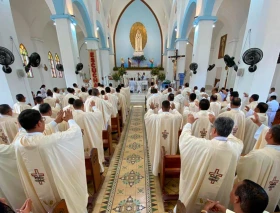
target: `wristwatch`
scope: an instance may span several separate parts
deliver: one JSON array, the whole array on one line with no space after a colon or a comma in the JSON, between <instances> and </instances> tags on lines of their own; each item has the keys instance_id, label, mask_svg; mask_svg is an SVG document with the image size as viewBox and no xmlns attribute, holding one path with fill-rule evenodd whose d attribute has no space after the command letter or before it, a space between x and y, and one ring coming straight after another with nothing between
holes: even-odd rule
<instances>
[{"instance_id":1,"label":"wristwatch","mask_svg":"<svg viewBox=\"0 0 280 213\"><path fill-rule=\"evenodd\" d=\"M201 210L201 213L209 213L205 210Z\"/></svg>"}]
</instances>

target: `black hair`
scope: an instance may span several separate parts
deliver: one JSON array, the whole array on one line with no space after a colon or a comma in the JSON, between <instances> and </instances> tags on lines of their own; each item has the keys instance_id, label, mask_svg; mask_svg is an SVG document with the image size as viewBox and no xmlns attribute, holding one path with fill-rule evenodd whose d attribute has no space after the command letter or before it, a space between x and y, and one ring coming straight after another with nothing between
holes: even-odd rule
<instances>
[{"instance_id":1,"label":"black hair","mask_svg":"<svg viewBox=\"0 0 280 213\"><path fill-rule=\"evenodd\" d=\"M41 113L40 115L39 111L32 109L27 109L23 111L22 111L18 117L18 120L22 128L23 127L26 131L31 130L35 128L38 123L42 118Z\"/></svg>"},{"instance_id":2,"label":"black hair","mask_svg":"<svg viewBox=\"0 0 280 213\"><path fill-rule=\"evenodd\" d=\"M39 110L41 114L45 114L49 112L50 110L51 112L51 107L48 103L44 103L39 106Z\"/></svg>"},{"instance_id":3,"label":"black hair","mask_svg":"<svg viewBox=\"0 0 280 213\"><path fill-rule=\"evenodd\" d=\"M16 98L19 102L24 100L25 96L24 98L23 94L18 94L17 93Z\"/></svg>"},{"instance_id":4,"label":"black hair","mask_svg":"<svg viewBox=\"0 0 280 213\"><path fill-rule=\"evenodd\" d=\"M202 99L199 103L199 106L201 110L208 110L210 106L210 102L206 99Z\"/></svg>"},{"instance_id":5,"label":"black hair","mask_svg":"<svg viewBox=\"0 0 280 213\"><path fill-rule=\"evenodd\" d=\"M4 115L8 114L11 109L11 107L7 104L1 104L0 107L0 114Z\"/></svg>"}]
</instances>

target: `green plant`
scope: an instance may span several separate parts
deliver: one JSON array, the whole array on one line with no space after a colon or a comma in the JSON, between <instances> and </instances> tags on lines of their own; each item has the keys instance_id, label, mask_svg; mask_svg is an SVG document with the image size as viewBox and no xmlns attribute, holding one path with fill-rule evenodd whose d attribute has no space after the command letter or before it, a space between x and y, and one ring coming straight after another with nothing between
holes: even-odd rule
<instances>
[{"instance_id":1,"label":"green plant","mask_svg":"<svg viewBox=\"0 0 280 213\"><path fill-rule=\"evenodd\" d=\"M146 60L145 56L143 55L141 56L134 56L133 55L132 60L137 61L138 65L139 68L141 62Z\"/></svg>"},{"instance_id":2,"label":"green plant","mask_svg":"<svg viewBox=\"0 0 280 213\"><path fill-rule=\"evenodd\" d=\"M116 81L116 82L120 80L120 78L119 73L116 72L111 75L114 81Z\"/></svg>"},{"instance_id":3,"label":"green plant","mask_svg":"<svg viewBox=\"0 0 280 213\"><path fill-rule=\"evenodd\" d=\"M151 75L154 76L160 75L159 74L159 68L158 67L154 67L151 71Z\"/></svg>"},{"instance_id":4,"label":"green plant","mask_svg":"<svg viewBox=\"0 0 280 213\"><path fill-rule=\"evenodd\" d=\"M159 67L159 70L162 71L165 69L163 67Z\"/></svg>"},{"instance_id":5,"label":"green plant","mask_svg":"<svg viewBox=\"0 0 280 213\"><path fill-rule=\"evenodd\" d=\"M118 67L114 67L113 70L114 71L118 71Z\"/></svg>"},{"instance_id":6,"label":"green plant","mask_svg":"<svg viewBox=\"0 0 280 213\"><path fill-rule=\"evenodd\" d=\"M124 75L125 73L126 75L126 69L122 67L121 66L118 70L118 73L120 77Z\"/></svg>"},{"instance_id":7,"label":"green plant","mask_svg":"<svg viewBox=\"0 0 280 213\"><path fill-rule=\"evenodd\" d=\"M158 78L160 81L164 81L166 77L165 73L161 72L158 74Z\"/></svg>"}]
</instances>

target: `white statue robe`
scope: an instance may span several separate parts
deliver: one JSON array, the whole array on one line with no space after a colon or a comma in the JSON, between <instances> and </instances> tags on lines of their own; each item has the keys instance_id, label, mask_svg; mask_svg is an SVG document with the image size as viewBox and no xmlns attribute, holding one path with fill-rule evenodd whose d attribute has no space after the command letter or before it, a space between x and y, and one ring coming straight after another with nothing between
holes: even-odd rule
<instances>
[{"instance_id":1,"label":"white statue robe","mask_svg":"<svg viewBox=\"0 0 280 213\"><path fill-rule=\"evenodd\" d=\"M17 162L15 152L14 143L13 143L9 145L0 144L0 197L6 199L8 203L14 210L15 211L16 209L20 209L23 204L27 198L24 191L20 178L17 166Z\"/></svg>"},{"instance_id":2,"label":"white statue robe","mask_svg":"<svg viewBox=\"0 0 280 213\"><path fill-rule=\"evenodd\" d=\"M31 133L19 134L15 140L15 149L18 168L19 173L24 190L27 196L32 199L33 212L45 212L50 210L54 204L62 199L65 199L69 212L74 213L78 212L85 213L87 212L86 208L88 199L85 164L85 160L81 129L74 120L69 120L70 128L65 132L61 133L61 132L48 135L43 135L43 133Z\"/></svg>"},{"instance_id":3,"label":"white statue robe","mask_svg":"<svg viewBox=\"0 0 280 213\"><path fill-rule=\"evenodd\" d=\"M79 99L80 97L84 103L87 99L87 97L90 95L86 92L80 92L78 95Z\"/></svg>"},{"instance_id":4,"label":"white statue robe","mask_svg":"<svg viewBox=\"0 0 280 213\"><path fill-rule=\"evenodd\" d=\"M153 103L154 103L155 106L158 105L158 109L160 109L162 105L162 95L158 93L154 94L151 95L153 96L150 96L147 100L146 105L147 109L150 109L150 104Z\"/></svg>"},{"instance_id":5,"label":"white statue robe","mask_svg":"<svg viewBox=\"0 0 280 213\"><path fill-rule=\"evenodd\" d=\"M196 113L192 113L197 120L196 120L192 126L192 135L198 138L201 138L210 139L211 127L212 125L210 121L209 120L209 114L213 114L211 112L203 110L200 111Z\"/></svg>"},{"instance_id":6,"label":"white statue robe","mask_svg":"<svg viewBox=\"0 0 280 213\"><path fill-rule=\"evenodd\" d=\"M112 113L112 117L116 117L116 116L118 112L118 97L110 93L107 93L108 101L111 103L113 112Z\"/></svg>"},{"instance_id":7,"label":"white statue robe","mask_svg":"<svg viewBox=\"0 0 280 213\"><path fill-rule=\"evenodd\" d=\"M257 183L264 188L267 193L269 197L269 202L266 211L270 212L274 212L275 209L280 199L280 185L279 181L280 167L280 146L266 145L264 148L256 150L251 151L247 156L241 157L237 166L237 178L236 176L237 181L241 181L245 179L251 180Z\"/></svg>"},{"instance_id":8,"label":"white statue robe","mask_svg":"<svg viewBox=\"0 0 280 213\"><path fill-rule=\"evenodd\" d=\"M245 127L244 144L244 148L242 154L245 155L249 153L254 147L256 142L256 140L254 137L255 134L259 127L250 119L255 117L254 116L250 116L246 118L245 123ZM268 125L268 118L266 114L264 113L257 113L259 116L261 124Z\"/></svg>"},{"instance_id":9,"label":"white statue robe","mask_svg":"<svg viewBox=\"0 0 280 213\"><path fill-rule=\"evenodd\" d=\"M141 52L142 50L142 37L141 33L137 33L135 39L135 48L136 52Z\"/></svg>"},{"instance_id":10,"label":"white statue robe","mask_svg":"<svg viewBox=\"0 0 280 213\"><path fill-rule=\"evenodd\" d=\"M181 159L181 169L179 191L179 199L185 206L188 212L199 213L208 199L217 200L227 207L229 203L229 194L232 189L235 175L235 171L237 163L243 148L243 142L231 135L227 138L221 137L217 137L211 140L207 140L203 138L197 138L191 135L191 124L186 124L183 129L182 133L179 140L179 144Z\"/></svg>"},{"instance_id":11,"label":"white statue robe","mask_svg":"<svg viewBox=\"0 0 280 213\"><path fill-rule=\"evenodd\" d=\"M56 99L52 97L48 97L50 96L46 97L44 100L44 103L48 103L50 106L54 108L55 106L56 108Z\"/></svg>"},{"instance_id":12,"label":"white statue robe","mask_svg":"<svg viewBox=\"0 0 280 213\"><path fill-rule=\"evenodd\" d=\"M2 115L0 118L0 144L11 144L13 141L18 132L19 127L18 126L17 116Z\"/></svg>"},{"instance_id":13,"label":"white statue robe","mask_svg":"<svg viewBox=\"0 0 280 213\"><path fill-rule=\"evenodd\" d=\"M221 103L219 102L212 102L211 101L209 110L212 112L213 112L216 117L220 114L221 108Z\"/></svg>"},{"instance_id":14,"label":"white statue robe","mask_svg":"<svg viewBox=\"0 0 280 213\"><path fill-rule=\"evenodd\" d=\"M160 155L161 146L164 146L167 154L169 155L173 155L177 154L178 148L178 133L180 129L182 121L182 117L180 113L176 110L172 110L172 112L163 112L159 114L155 114L151 108L145 115L145 120L146 128L148 143L150 159L152 167L152 173L157 177L159 170L158 170L160 159Z\"/></svg>"},{"instance_id":15,"label":"white statue robe","mask_svg":"<svg viewBox=\"0 0 280 213\"><path fill-rule=\"evenodd\" d=\"M112 122L111 121L111 116L113 113L113 107L111 103L100 98L96 96L92 96L91 98L87 99L87 100L84 105L85 107L85 111L88 112L92 112L92 107L91 109L90 104L93 100L95 103L96 108L100 110L102 114L103 119L102 121L103 125L102 126L103 130L106 130L107 128L108 123Z\"/></svg>"},{"instance_id":16,"label":"white statue robe","mask_svg":"<svg viewBox=\"0 0 280 213\"><path fill-rule=\"evenodd\" d=\"M116 93L117 98L118 96L119 104L120 108L122 112L122 118L123 124L125 123L127 115L127 108L126 99L124 95L120 93Z\"/></svg>"},{"instance_id":17,"label":"white statue robe","mask_svg":"<svg viewBox=\"0 0 280 213\"><path fill-rule=\"evenodd\" d=\"M66 95L65 96L63 99L63 104L62 102L63 107L67 106L68 105L68 101L70 98L74 98L75 100L80 98L70 93L69 93Z\"/></svg>"},{"instance_id":18,"label":"white statue robe","mask_svg":"<svg viewBox=\"0 0 280 213\"><path fill-rule=\"evenodd\" d=\"M19 114L24 110L29 109L31 109L31 106L25 103L21 102L18 102L14 104L13 108L13 112Z\"/></svg>"},{"instance_id":19,"label":"white statue robe","mask_svg":"<svg viewBox=\"0 0 280 213\"><path fill-rule=\"evenodd\" d=\"M244 140L245 128L245 116L244 112L239 109L230 109L232 110L221 113L218 117L228 117L234 120L234 128L233 126L232 134L239 139L243 141Z\"/></svg>"},{"instance_id":20,"label":"white statue robe","mask_svg":"<svg viewBox=\"0 0 280 213\"><path fill-rule=\"evenodd\" d=\"M86 157L90 156L90 153L93 148L97 148L98 153L98 157L101 170L101 172L104 172L103 162L105 161L104 154L102 135L102 127L99 122L103 119L101 111L94 107L94 112L85 112L81 110L75 110L73 113L73 117L76 122L80 127L82 131L83 135L84 153Z\"/></svg>"}]
</instances>

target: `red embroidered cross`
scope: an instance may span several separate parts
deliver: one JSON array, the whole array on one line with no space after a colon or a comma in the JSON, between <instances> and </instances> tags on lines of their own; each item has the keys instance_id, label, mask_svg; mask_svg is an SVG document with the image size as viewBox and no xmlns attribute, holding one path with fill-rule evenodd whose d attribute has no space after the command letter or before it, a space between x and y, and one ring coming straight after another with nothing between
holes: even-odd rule
<instances>
[{"instance_id":1,"label":"red embroidered cross","mask_svg":"<svg viewBox=\"0 0 280 213\"><path fill-rule=\"evenodd\" d=\"M276 180L277 176L275 176L272 181L269 182L269 188L268 186L269 190L270 191L275 188L279 181L280 180Z\"/></svg>"},{"instance_id":2,"label":"red embroidered cross","mask_svg":"<svg viewBox=\"0 0 280 213\"><path fill-rule=\"evenodd\" d=\"M219 178L223 176L223 174L219 174L219 169L216 169L215 172L209 172L210 177L208 179L210 180L211 184L215 184L213 183L218 182L219 179L221 179Z\"/></svg>"},{"instance_id":3,"label":"red embroidered cross","mask_svg":"<svg viewBox=\"0 0 280 213\"><path fill-rule=\"evenodd\" d=\"M31 173L31 177L32 175L35 179L35 182L37 182L41 185L43 185L43 182L45 182L44 177L44 173L39 173L38 169L34 169L35 173Z\"/></svg>"}]
</instances>

